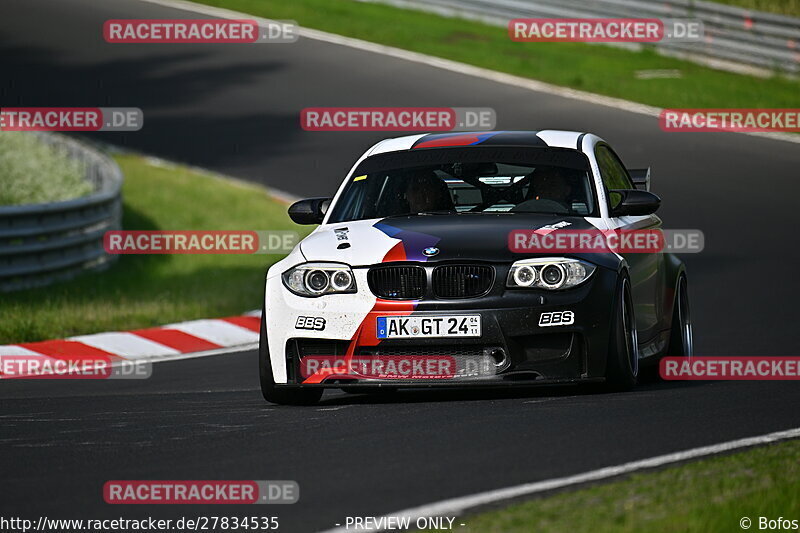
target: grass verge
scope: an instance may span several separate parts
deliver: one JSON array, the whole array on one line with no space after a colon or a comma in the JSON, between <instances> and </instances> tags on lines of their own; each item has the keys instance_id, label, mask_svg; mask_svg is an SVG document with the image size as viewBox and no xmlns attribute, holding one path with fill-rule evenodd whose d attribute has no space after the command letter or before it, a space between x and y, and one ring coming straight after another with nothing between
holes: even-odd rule
<instances>
[{"instance_id":1,"label":"grass verge","mask_svg":"<svg viewBox=\"0 0 800 533\"><path fill-rule=\"evenodd\" d=\"M83 165L53 146L44 143L34 135L15 132L0 132L0 206L44 203L67 200L87 195L93 191L91 184L85 180Z\"/></svg>"},{"instance_id":2,"label":"grass verge","mask_svg":"<svg viewBox=\"0 0 800 533\"><path fill-rule=\"evenodd\" d=\"M765 79L715 70L689 62L661 56L650 48L638 52L605 46L576 43L519 43L510 41L506 29L481 23L377 4L338 0L195 0L201 3L226 8L269 18L294 20L303 26L423 53L564 86L667 108L742 107L796 107L800 102L800 81L777 76ZM681 78L638 79L637 70L679 70Z\"/></svg>"},{"instance_id":3,"label":"grass verge","mask_svg":"<svg viewBox=\"0 0 800 533\"><path fill-rule=\"evenodd\" d=\"M756 10L800 17L800 0L711 0L716 2L748 9Z\"/></svg>"},{"instance_id":4,"label":"grass verge","mask_svg":"<svg viewBox=\"0 0 800 533\"><path fill-rule=\"evenodd\" d=\"M747 516L752 522L751 530L759 531L759 517L800 519L794 512L800 507L800 442L795 440L669 468L654 472L637 474L622 480L563 493L460 519L467 526L458 528L461 532L502 533L530 532L611 533L665 533L680 532L729 533L740 530L740 519Z\"/></svg>"},{"instance_id":5,"label":"grass verge","mask_svg":"<svg viewBox=\"0 0 800 533\"><path fill-rule=\"evenodd\" d=\"M246 310L260 308L265 269L280 257L275 255L122 255L108 271L83 275L67 282L37 289L3 294L0 309L0 344L42 340L110 330L126 330L156 326L175 321L240 314ZM263 189L257 186L228 181L181 167L157 165L140 156L123 155L115 157L125 175L123 228L130 230L293 230L304 234L307 230L292 223L286 213L286 206L274 199Z\"/></svg>"}]
</instances>

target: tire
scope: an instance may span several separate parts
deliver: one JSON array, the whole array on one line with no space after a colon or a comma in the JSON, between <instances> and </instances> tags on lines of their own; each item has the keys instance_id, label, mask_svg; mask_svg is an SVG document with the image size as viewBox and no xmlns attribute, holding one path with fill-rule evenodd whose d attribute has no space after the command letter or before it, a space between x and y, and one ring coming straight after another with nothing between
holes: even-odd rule
<instances>
[{"instance_id":1,"label":"tire","mask_svg":"<svg viewBox=\"0 0 800 533\"><path fill-rule=\"evenodd\" d=\"M323 393L322 388L308 389L285 389L277 388L274 379L272 371L270 355L267 340L265 313L262 307L262 312L260 329L259 352L259 370L260 382L262 394L265 400L272 403L284 405L312 405L317 403L320 399Z\"/></svg>"},{"instance_id":2,"label":"tire","mask_svg":"<svg viewBox=\"0 0 800 533\"><path fill-rule=\"evenodd\" d=\"M668 348L666 352L667 356L686 357L693 357L693 328L691 318L688 291L688 287L686 276L681 274L678 281L675 296Z\"/></svg>"},{"instance_id":3,"label":"tire","mask_svg":"<svg viewBox=\"0 0 800 533\"><path fill-rule=\"evenodd\" d=\"M609 349L606 366L606 376L605 389L611 391L626 391L631 389L636 385L639 371L639 356L637 332L629 278L624 274L619 283L618 291L611 329Z\"/></svg>"}]
</instances>

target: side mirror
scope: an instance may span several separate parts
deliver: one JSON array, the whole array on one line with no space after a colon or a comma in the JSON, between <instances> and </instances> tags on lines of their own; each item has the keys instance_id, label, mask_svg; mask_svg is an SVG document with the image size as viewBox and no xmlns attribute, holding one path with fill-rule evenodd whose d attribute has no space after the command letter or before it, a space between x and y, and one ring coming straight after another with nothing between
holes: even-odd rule
<instances>
[{"instance_id":1,"label":"side mirror","mask_svg":"<svg viewBox=\"0 0 800 533\"><path fill-rule=\"evenodd\" d=\"M289 216L295 223L303 225L318 224L322 223L325 215L330 204L331 198L310 198L296 202L289 207L288 212Z\"/></svg>"},{"instance_id":2,"label":"side mirror","mask_svg":"<svg viewBox=\"0 0 800 533\"><path fill-rule=\"evenodd\" d=\"M623 216L639 216L648 215L656 212L660 206L661 200L657 195L646 191L635 189L629 190L613 190L609 192L610 205L611 205L610 215L614 217Z\"/></svg>"}]
</instances>

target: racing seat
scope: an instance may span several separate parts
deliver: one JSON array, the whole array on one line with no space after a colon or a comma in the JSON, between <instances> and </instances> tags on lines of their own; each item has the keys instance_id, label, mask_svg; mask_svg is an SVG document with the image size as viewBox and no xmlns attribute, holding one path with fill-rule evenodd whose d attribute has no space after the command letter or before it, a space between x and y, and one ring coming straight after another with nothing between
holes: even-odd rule
<instances>
[{"instance_id":1,"label":"racing seat","mask_svg":"<svg viewBox=\"0 0 800 533\"><path fill-rule=\"evenodd\" d=\"M409 207L411 213L438 211L442 211L455 212L455 207L448 185L432 171L428 171L422 174L418 174L410 178L406 192L406 197Z\"/></svg>"}]
</instances>

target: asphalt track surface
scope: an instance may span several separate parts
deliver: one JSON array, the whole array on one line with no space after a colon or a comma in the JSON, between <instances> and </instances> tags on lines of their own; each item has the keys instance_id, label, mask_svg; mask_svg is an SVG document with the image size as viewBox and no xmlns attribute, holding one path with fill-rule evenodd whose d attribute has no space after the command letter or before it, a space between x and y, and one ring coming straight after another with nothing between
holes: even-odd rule
<instances>
[{"instance_id":1,"label":"asphalt track surface","mask_svg":"<svg viewBox=\"0 0 800 533\"><path fill-rule=\"evenodd\" d=\"M1 383L0 515L60 518L223 515L278 515L282 531L312 531L332 527L349 515L378 515L451 497L570 474L703 445L800 426L800 387L790 382L645 384L629 394L588 395L572 388L505 392L408 392L380 399L329 392L317 408L277 407L262 402L259 393L254 352L158 364L147 381ZM702 228L707 246L702 254L684 256L689 272L698 355L797 355L799 241L797 235L799 145L738 134L664 134L652 117L504 85L351 48L305 39L289 45L112 45L102 42L101 23L108 18L201 18L193 14L131 0L27 0L0 4L0 106L136 106L145 111L145 129L135 133L107 133L97 138L170 159L215 169L302 195L329 195L361 152L384 135L377 133L310 133L299 128L299 111L308 106L467 106L496 108L499 129L572 129L596 132L615 146L629 167L652 165L655 192L662 196L665 228ZM301 484L301 502L291 506L228 507L170 506L109 506L102 501L102 484L109 479L295 479Z\"/></svg>"}]
</instances>

